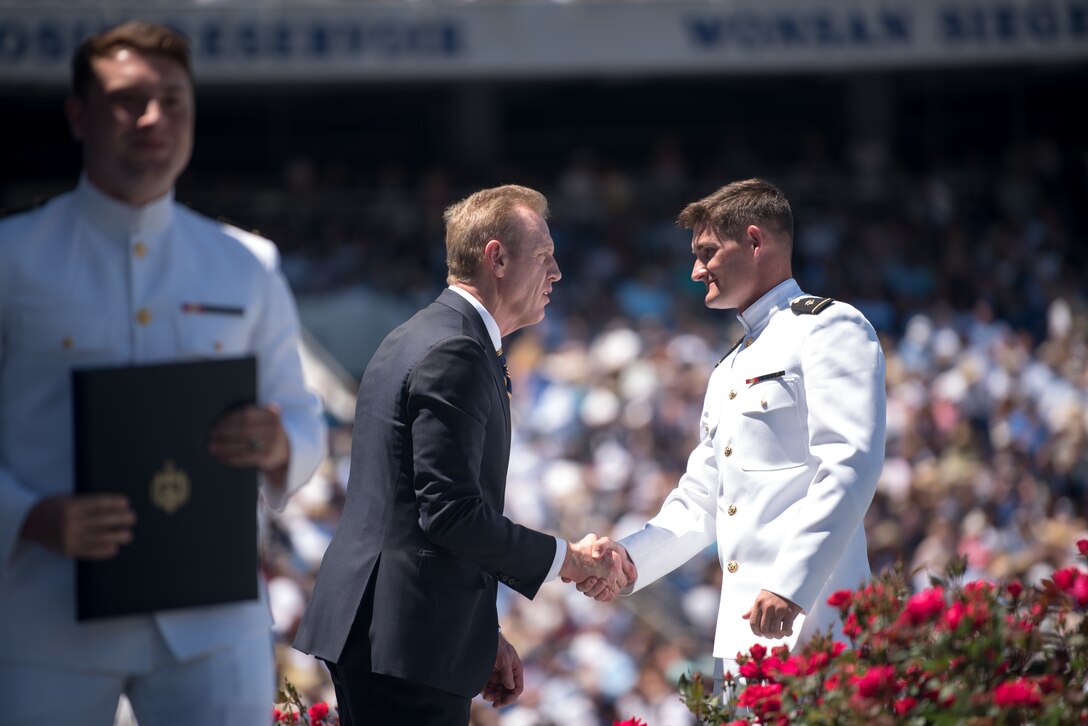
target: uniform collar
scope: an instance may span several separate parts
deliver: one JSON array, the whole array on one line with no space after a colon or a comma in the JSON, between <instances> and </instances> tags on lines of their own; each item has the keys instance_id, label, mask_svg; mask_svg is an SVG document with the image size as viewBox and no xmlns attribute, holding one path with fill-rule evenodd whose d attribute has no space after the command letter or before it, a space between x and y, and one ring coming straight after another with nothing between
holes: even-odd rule
<instances>
[{"instance_id":1,"label":"uniform collar","mask_svg":"<svg viewBox=\"0 0 1088 726\"><path fill-rule=\"evenodd\" d=\"M93 184L84 173L80 178L79 183L74 192L74 201L78 214L90 223L95 229L108 238L127 238L137 235L155 235L165 230L171 222L173 209L174 193L173 189L162 196L142 206L134 206L116 199L106 194Z\"/></svg>"},{"instance_id":2,"label":"uniform collar","mask_svg":"<svg viewBox=\"0 0 1088 726\"><path fill-rule=\"evenodd\" d=\"M775 313L790 306L791 302L803 294L799 286L793 278L789 278L776 286L766 293L747 309L738 314L738 319L741 323L747 336L754 336L759 334L766 326Z\"/></svg>"},{"instance_id":3,"label":"uniform collar","mask_svg":"<svg viewBox=\"0 0 1088 726\"><path fill-rule=\"evenodd\" d=\"M502 343L500 331L496 321L491 314L478 299L466 290L456 285L452 285L448 288L459 295L466 300L476 309L484 323L492 343L496 351L502 349Z\"/></svg>"}]
</instances>

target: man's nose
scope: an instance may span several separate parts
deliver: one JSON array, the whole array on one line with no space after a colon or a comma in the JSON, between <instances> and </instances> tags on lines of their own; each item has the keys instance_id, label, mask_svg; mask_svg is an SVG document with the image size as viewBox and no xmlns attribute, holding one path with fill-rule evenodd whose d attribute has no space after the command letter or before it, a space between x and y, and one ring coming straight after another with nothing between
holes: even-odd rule
<instances>
[{"instance_id":1,"label":"man's nose","mask_svg":"<svg viewBox=\"0 0 1088 726\"><path fill-rule=\"evenodd\" d=\"M697 282L702 280L706 273L706 267L700 261L696 260L693 266L691 277L692 280Z\"/></svg>"},{"instance_id":2,"label":"man's nose","mask_svg":"<svg viewBox=\"0 0 1088 726\"><path fill-rule=\"evenodd\" d=\"M145 126L155 125L161 117L162 113L160 102L153 98L148 101L144 111L139 118L139 126Z\"/></svg>"}]
</instances>

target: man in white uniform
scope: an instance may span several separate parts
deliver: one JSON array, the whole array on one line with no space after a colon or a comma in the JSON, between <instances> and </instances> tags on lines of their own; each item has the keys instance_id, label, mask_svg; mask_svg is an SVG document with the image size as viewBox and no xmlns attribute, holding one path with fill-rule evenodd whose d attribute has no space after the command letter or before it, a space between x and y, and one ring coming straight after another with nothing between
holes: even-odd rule
<instances>
[{"instance_id":1,"label":"man in white uniform","mask_svg":"<svg viewBox=\"0 0 1088 726\"><path fill-rule=\"evenodd\" d=\"M0 221L0 700L10 721L110 726L121 694L126 692L141 724L266 724L274 690L270 616L264 593L259 601L82 622L75 621L74 561L110 559L133 538L134 514L123 495L73 495L70 370L86 366L136 364L254 354L258 361L258 403L221 418L209 433L209 452L226 465L258 468L263 499L275 508L311 476L323 454L326 437L319 399L303 386L296 311L271 242L193 213L174 201L173 187L192 151L194 103L187 40L165 27L132 21L86 40L73 61L73 94L66 107L73 134L83 144L84 172L76 189L38 208Z\"/></svg>"},{"instance_id":2,"label":"man in white uniform","mask_svg":"<svg viewBox=\"0 0 1088 726\"><path fill-rule=\"evenodd\" d=\"M715 309L736 309L746 335L717 364L710 380L699 427L700 441L692 453L685 473L656 516L640 531L622 540L639 573L631 592L647 586L715 542L724 573L713 655L728 662L757 642L770 646L795 643L838 623L837 612L825 604L828 596L837 589L856 587L870 575L863 518L871 502L884 457L885 412L884 357L874 329L858 310L843 302L805 295L791 276L793 220L789 202L776 187L760 179L735 182L686 207L677 220L682 227L693 230L693 280L706 285L705 305ZM578 589L598 596L602 586L584 582Z\"/></svg>"}]
</instances>

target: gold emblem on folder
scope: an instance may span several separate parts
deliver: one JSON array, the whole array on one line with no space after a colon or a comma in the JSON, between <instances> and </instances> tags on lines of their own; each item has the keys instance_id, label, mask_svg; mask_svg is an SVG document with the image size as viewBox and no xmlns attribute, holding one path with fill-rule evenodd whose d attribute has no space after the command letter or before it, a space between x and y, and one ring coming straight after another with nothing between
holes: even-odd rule
<instances>
[{"instance_id":1,"label":"gold emblem on folder","mask_svg":"<svg viewBox=\"0 0 1088 726\"><path fill-rule=\"evenodd\" d=\"M151 481L150 490L151 499L153 504L167 513L172 514L189 501L191 491L190 480L184 471L177 468L172 460L166 460L163 469L155 474Z\"/></svg>"}]
</instances>

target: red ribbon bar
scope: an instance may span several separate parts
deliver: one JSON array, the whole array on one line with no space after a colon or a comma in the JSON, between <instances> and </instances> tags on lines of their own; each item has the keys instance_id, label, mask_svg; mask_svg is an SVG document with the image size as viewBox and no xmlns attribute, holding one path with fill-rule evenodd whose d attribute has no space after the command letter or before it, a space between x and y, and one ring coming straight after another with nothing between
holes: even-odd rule
<instances>
[{"instance_id":1,"label":"red ribbon bar","mask_svg":"<svg viewBox=\"0 0 1088 726\"><path fill-rule=\"evenodd\" d=\"M242 307L207 304L188 302L181 303L181 310L183 313L200 314L217 314L242 316L246 310Z\"/></svg>"},{"instance_id":2,"label":"red ribbon bar","mask_svg":"<svg viewBox=\"0 0 1088 726\"><path fill-rule=\"evenodd\" d=\"M785 371L783 370L746 379L745 384L751 385L756 383L781 377L785 375Z\"/></svg>"}]
</instances>

